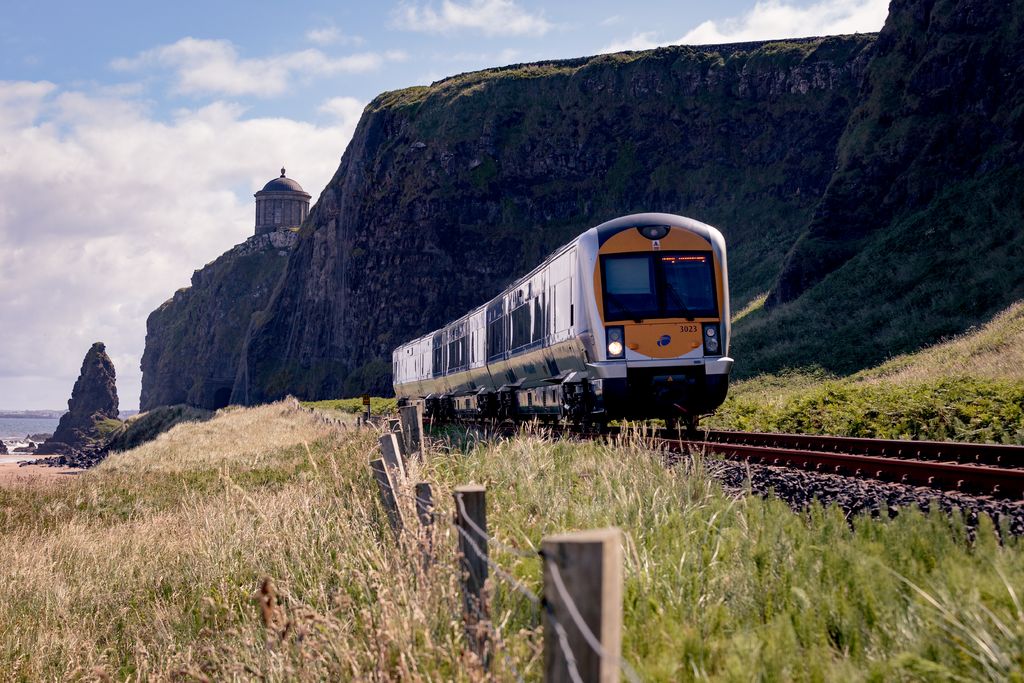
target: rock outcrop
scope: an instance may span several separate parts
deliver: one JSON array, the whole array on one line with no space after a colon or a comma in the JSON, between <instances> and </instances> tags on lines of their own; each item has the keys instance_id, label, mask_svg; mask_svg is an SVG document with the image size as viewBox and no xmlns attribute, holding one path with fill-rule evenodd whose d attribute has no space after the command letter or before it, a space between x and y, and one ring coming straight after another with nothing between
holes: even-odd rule
<instances>
[{"instance_id":1,"label":"rock outcrop","mask_svg":"<svg viewBox=\"0 0 1024 683\"><path fill-rule=\"evenodd\" d=\"M72 454L76 452L94 449L102 440L101 423L107 420L118 420L119 411L115 370L102 342L96 342L89 350L84 358L80 374L73 388L72 395L68 402L68 412L63 415L52 437L39 447L37 452L43 454Z\"/></svg>"},{"instance_id":2,"label":"rock outcrop","mask_svg":"<svg viewBox=\"0 0 1024 683\"><path fill-rule=\"evenodd\" d=\"M216 409L228 405L239 364L239 358L252 315L265 307L287 263L287 256L297 243L298 235L288 229L249 238L192 275L191 287L182 289L149 316L145 349L141 364L143 372L141 410L147 411L159 406L186 404L207 409Z\"/></svg>"},{"instance_id":3,"label":"rock outcrop","mask_svg":"<svg viewBox=\"0 0 1024 683\"><path fill-rule=\"evenodd\" d=\"M0 441L0 455L6 455L8 454L8 450L6 445L4 442Z\"/></svg>"}]
</instances>

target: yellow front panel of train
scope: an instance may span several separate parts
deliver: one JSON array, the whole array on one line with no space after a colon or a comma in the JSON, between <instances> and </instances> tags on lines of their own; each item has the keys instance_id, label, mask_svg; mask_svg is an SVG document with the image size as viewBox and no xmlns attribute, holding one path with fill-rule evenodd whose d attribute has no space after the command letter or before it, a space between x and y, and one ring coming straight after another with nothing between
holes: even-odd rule
<instances>
[{"instance_id":1,"label":"yellow front panel of train","mask_svg":"<svg viewBox=\"0 0 1024 683\"><path fill-rule=\"evenodd\" d=\"M671 322L659 321L651 323L627 323L623 325L626 348L652 358L664 359L684 356L702 347L701 326L698 322Z\"/></svg>"},{"instance_id":2,"label":"yellow front panel of train","mask_svg":"<svg viewBox=\"0 0 1024 683\"><path fill-rule=\"evenodd\" d=\"M597 266L594 275L598 309L604 324L621 324L624 329L625 346L632 352L656 359L678 358L702 350L702 322L720 322L720 316L695 316L692 320L687 318L669 318L638 322L626 320L608 320L605 314L603 298L600 294L603 290L601 267ZM638 253L683 252L706 253L713 265L715 292L718 311L724 310L724 288L722 281L721 269L710 242L700 236L682 228L672 228L663 239L654 241L646 238L638 230L629 229L612 236L599 249L599 255Z\"/></svg>"}]
</instances>

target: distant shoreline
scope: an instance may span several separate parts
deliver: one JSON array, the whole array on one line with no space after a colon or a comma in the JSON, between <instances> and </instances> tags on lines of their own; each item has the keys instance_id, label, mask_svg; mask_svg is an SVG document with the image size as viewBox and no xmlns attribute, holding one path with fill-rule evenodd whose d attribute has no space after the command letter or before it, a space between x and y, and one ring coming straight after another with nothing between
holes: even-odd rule
<instances>
[{"instance_id":1,"label":"distant shoreline","mask_svg":"<svg viewBox=\"0 0 1024 683\"><path fill-rule=\"evenodd\" d=\"M38 411L7 411L9 412L0 411L0 419L60 419L67 411L36 410Z\"/></svg>"}]
</instances>

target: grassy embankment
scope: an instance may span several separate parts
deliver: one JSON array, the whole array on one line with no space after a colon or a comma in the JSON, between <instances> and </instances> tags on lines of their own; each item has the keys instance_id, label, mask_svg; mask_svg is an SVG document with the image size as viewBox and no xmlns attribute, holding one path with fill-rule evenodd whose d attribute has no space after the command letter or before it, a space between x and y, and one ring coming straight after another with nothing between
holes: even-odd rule
<instances>
[{"instance_id":1,"label":"grassy embankment","mask_svg":"<svg viewBox=\"0 0 1024 683\"><path fill-rule=\"evenodd\" d=\"M334 431L288 404L224 411L211 421L180 425L136 450L112 456L93 471L51 487L0 489L0 625L0 669L9 679L338 679L469 680L477 678L463 649L452 549L450 489L471 480L488 484L491 533L521 548L535 547L545 533L618 524L626 533L625 654L646 680L748 680L755 671L763 680L1003 680L1024 667L1024 614L1018 587L1024 584L1024 545L1014 539L1001 548L984 522L975 544L967 543L961 523L938 515L903 514L892 520L856 519L854 532L834 508L799 516L777 501L726 496L698 464L668 469L636 440L616 446L544 441L528 435L506 442L458 450L435 449L415 477L433 481L439 505L439 568L430 578L415 577L414 559L395 551L365 465L377 443L373 432ZM493 659L497 680L512 680L504 653L530 681L539 679L539 615L531 605L498 581L492 606L504 650ZM493 557L536 591L540 591L540 562L493 550ZM266 629L254 597L263 576L272 577L281 602Z\"/></svg>"},{"instance_id":2,"label":"grassy embankment","mask_svg":"<svg viewBox=\"0 0 1024 683\"><path fill-rule=\"evenodd\" d=\"M898 357L876 367L840 379L818 370L775 375L765 375L736 383L719 412L701 424L720 428L892 438L938 439L1024 444L1024 303L1016 303L980 329L919 352Z\"/></svg>"}]
</instances>

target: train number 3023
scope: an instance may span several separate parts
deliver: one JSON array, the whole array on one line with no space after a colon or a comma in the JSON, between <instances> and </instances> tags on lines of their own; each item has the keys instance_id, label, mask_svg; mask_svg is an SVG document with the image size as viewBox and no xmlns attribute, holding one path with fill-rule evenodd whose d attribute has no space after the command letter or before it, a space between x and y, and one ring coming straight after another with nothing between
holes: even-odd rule
<instances>
[{"instance_id":1,"label":"train number 3023","mask_svg":"<svg viewBox=\"0 0 1024 683\"><path fill-rule=\"evenodd\" d=\"M685 332L691 333L699 331L697 325L679 325L679 332Z\"/></svg>"}]
</instances>

